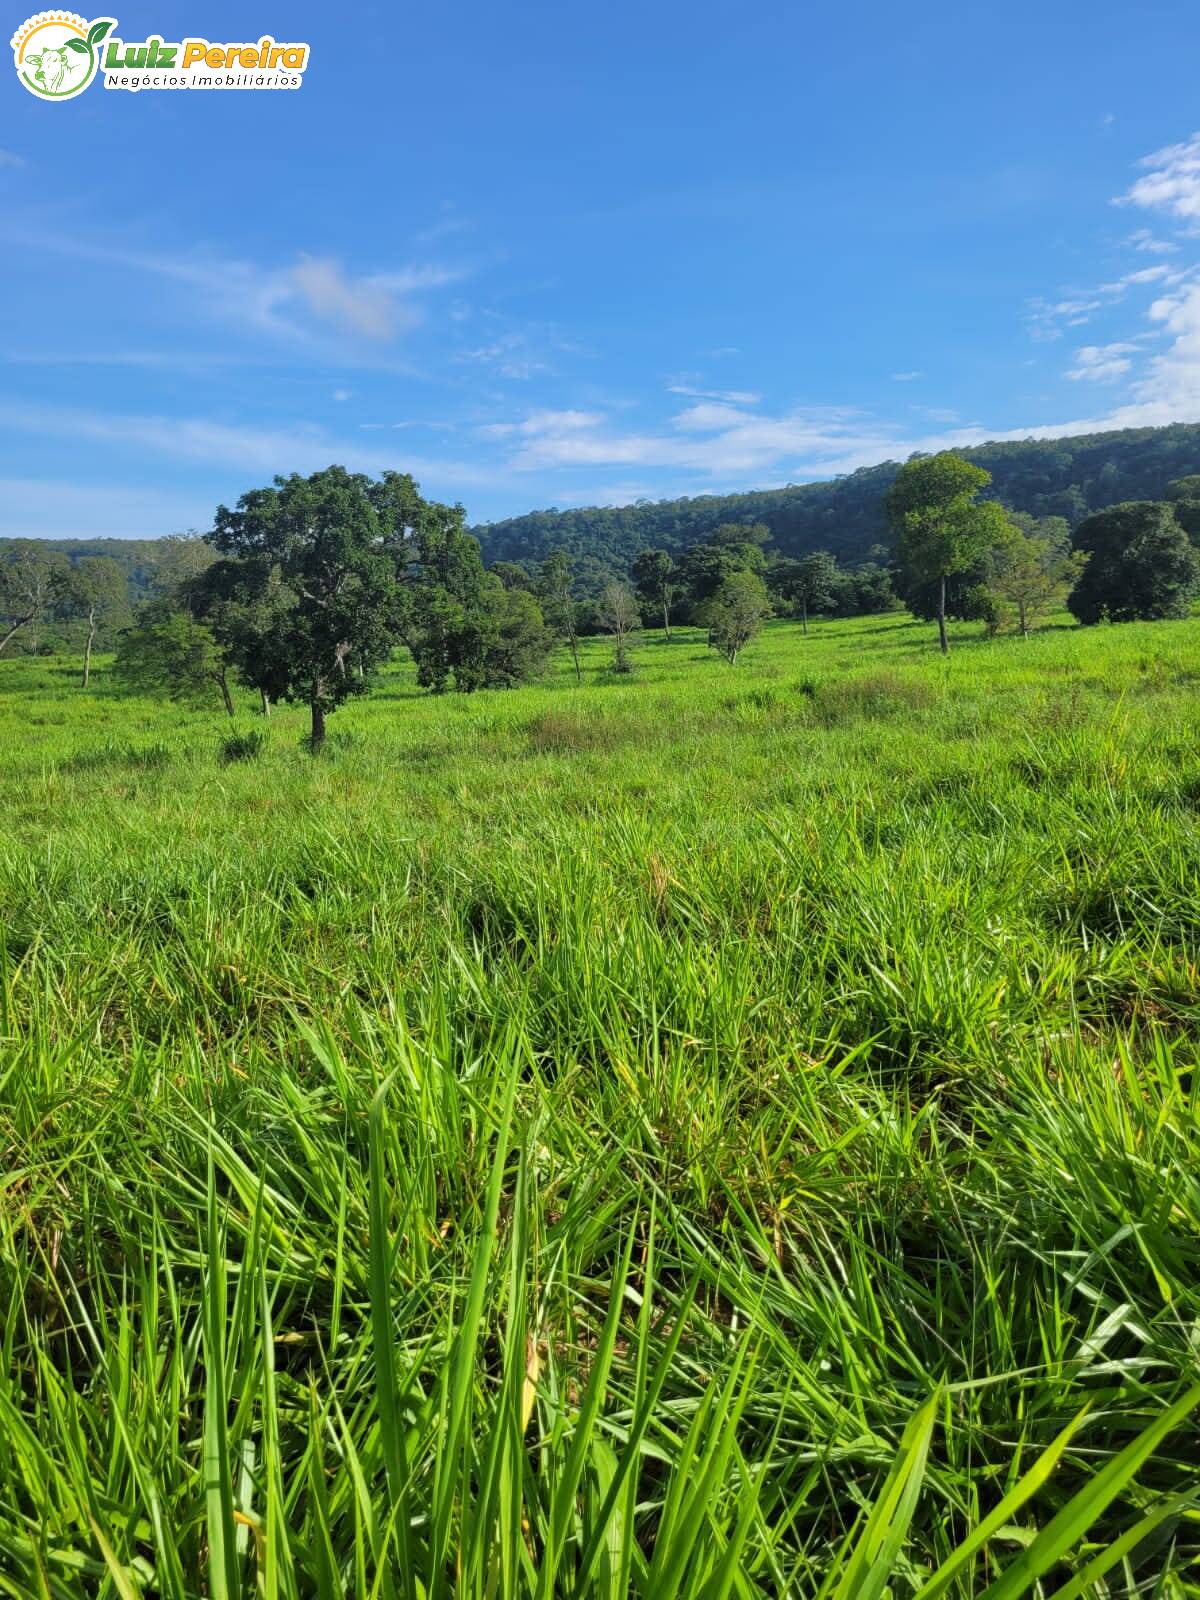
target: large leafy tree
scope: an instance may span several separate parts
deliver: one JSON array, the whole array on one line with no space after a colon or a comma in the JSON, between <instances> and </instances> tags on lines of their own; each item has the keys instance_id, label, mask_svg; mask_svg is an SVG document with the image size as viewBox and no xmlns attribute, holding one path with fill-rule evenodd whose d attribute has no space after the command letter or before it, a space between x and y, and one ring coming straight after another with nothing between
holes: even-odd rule
<instances>
[{"instance_id":1,"label":"large leafy tree","mask_svg":"<svg viewBox=\"0 0 1200 1600\"><path fill-rule=\"evenodd\" d=\"M1114 506L1087 519L1074 531L1073 548L1086 558L1086 565L1067 599L1070 610L1083 624L1092 624L1106 617L1114 621L1177 618L1187 615L1192 598L1200 591L1200 558L1169 504L1152 501L1137 501Z\"/></svg>"},{"instance_id":2,"label":"large leafy tree","mask_svg":"<svg viewBox=\"0 0 1200 1600\"><path fill-rule=\"evenodd\" d=\"M326 737L326 716L352 694L364 691L369 673L387 655L394 637L400 601L395 562L388 547L389 517L398 510L388 486L335 465L306 477L294 474L242 495L235 509L219 506L210 540L218 550L238 563L243 587L233 583L231 597L253 605L270 579L277 583L286 599L272 609L270 623L253 640L262 679L270 684L275 698L306 703L311 715L311 747L318 750Z\"/></svg>"},{"instance_id":3,"label":"large leafy tree","mask_svg":"<svg viewBox=\"0 0 1200 1600\"><path fill-rule=\"evenodd\" d=\"M674 561L665 549L645 549L636 556L631 567L631 575L638 598L644 605L654 607L662 616L665 638L670 641L670 610L676 591Z\"/></svg>"},{"instance_id":4,"label":"large leafy tree","mask_svg":"<svg viewBox=\"0 0 1200 1600\"><path fill-rule=\"evenodd\" d=\"M902 467L886 497L886 512L897 541L896 550L899 565L919 581L936 585L936 614L941 652L948 652L946 625L946 588L948 579L970 567L1007 536L1008 519L998 503L979 500L979 494L990 483L990 474L952 451L913 459Z\"/></svg>"}]
</instances>

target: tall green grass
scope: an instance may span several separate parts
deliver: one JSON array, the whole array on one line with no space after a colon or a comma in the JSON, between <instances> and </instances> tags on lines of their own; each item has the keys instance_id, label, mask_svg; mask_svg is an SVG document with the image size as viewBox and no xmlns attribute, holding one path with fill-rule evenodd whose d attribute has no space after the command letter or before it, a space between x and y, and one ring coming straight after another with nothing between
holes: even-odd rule
<instances>
[{"instance_id":1,"label":"tall green grass","mask_svg":"<svg viewBox=\"0 0 1200 1600\"><path fill-rule=\"evenodd\" d=\"M25 1596L809 1596L1199 1595L1200 1215L1196 1067L1200 988L1200 623L1048 630L1028 641L962 639L944 664L921 626L879 618L769 631L732 671L691 635L643 646L632 682L612 681L596 644L584 672L509 694L429 701L401 670L334 720L324 756L305 754L300 712L228 720L119 696L102 670L84 696L69 662L0 662L0 1593Z\"/></svg>"}]
</instances>

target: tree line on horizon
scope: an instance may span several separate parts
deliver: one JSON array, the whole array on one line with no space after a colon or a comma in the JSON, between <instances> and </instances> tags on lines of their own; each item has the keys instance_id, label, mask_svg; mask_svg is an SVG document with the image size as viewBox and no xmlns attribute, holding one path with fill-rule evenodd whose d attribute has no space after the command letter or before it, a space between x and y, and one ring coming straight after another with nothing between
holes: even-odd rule
<instances>
[{"instance_id":1,"label":"tree line on horizon","mask_svg":"<svg viewBox=\"0 0 1200 1600\"><path fill-rule=\"evenodd\" d=\"M639 502L623 506L540 510L471 527L489 567L500 561L539 562L553 549L562 547L577 560L583 582L599 590L598 576L608 570L625 572L640 549L663 548L678 560L690 545L707 542L716 528L729 523L761 523L770 527L775 549L783 556L797 557L817 549L829 551L842 565L855 566L891 538L885 496L904 463L892 459L825 481L748 492ZM1088 516L1119 502L1162 499L1168 482L1200 471L1200 424L1178 424L1049 439L995 442L959 449L956 453L992 474L987 495L1015 511L1040 520L1059 516L1073 529Z\"/></svg>"},{"instance_id":2,"label":"tree line on horizon","mask_svg":"<svg viewBox=\"0 0 1200 1600\"><path fill-rule=\"evenodd\" d=\"M540 676L555 645L566 645L581 682L579 639L600 632L612 637L611 672L629 673L633 639L644 625L697 624L732 665L771 614L794 616L807 634L810 616L882 612L906 606L915 616L937 621L940 649L948 650L947 619L968 617L1025 635L1048 610L1065 603L1081 623L1184 617L1200 587L1200 473L1168 483L1165 500L1122 503L1084 519L1072 533L1065 519L1013 512L989 496L990 474L959 451L910 458L893 479L884 504L893 545L848 568L820 549L795 558L779 552L765 523L723 523L677 560L663 547L639 550L624 575L610 574L597 596L579 595L579 576L568 552L555 548L539 564L499 561L487 568L461 508L425 499L410 475L386 471L378 480L334 466L307 476L292 474L218 509L209 534L165 541L152 596L131 614L124 575L112 558L89 555L72 564L59 552L19 543L0 561L0 648L48 618L75 618L85 628L82 685L87 687L93 646L101 629L117 632L117 672L129 686L181 700L215 692L232 715L234 682L257 691L265 714L276 701L302 702L309 708L313 749L326 739L326 714L367 687L371 673L402 645L414 661L418 683L433 693L511 687Z\"/></svg>"}]
</instances>

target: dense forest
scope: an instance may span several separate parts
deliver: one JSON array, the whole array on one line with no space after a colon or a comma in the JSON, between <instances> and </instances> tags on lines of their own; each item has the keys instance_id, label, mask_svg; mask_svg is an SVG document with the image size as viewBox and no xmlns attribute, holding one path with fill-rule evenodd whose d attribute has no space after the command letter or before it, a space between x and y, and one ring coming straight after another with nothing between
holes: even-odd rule
<instances>
[{"instance_id":1,"label":"dense forest","mask_svg":"<svg viewBox=\"0 0 1200 1600\"><path fill-rule=\"evenodd\" d=\"M564 549L572 558L576 594L597 597L610 577L628 573L639 551L658 547L677 557L731 523L752 523L768 528L774 555L789 558L824 549L846 566L879 556L878 546L890 542L883 500L902 463L887 461L831 481L720 496L703 496L617 507L538 511L469 529L479 541L485 566L503 562L540 562L553 550ZM959 453L993 475L987 494L1013 510L1036 518L1063 517L1072 529L1087 515L1121 501L1161 499L1170 480L1200 472L1200 423L1165 426L1040 441L990 443ZM38 541L40 549L61 554L74 565L84 556L115 559L125 575L131 605L151 594L166 546L162 540L60 539ZM0 562L20 540L0 539Z\"/></svg>"},{"instance_id":2,"label":"dense forest","mask_svg":"<svg viewBox=\"0 0 1200 1600\"><path fill-rule=\"evenodd\" d=\"M660 546L675 555L706 539L720 525L737 522L766 524L778 554L792 557L823 548L844 564L861 561L888 538L883 499L902 463L887 461L834 480L723 496L702 496L608 508L539 511L473 528L488 566L498 561L540 561L549 551L561 547L598 568L626 571L640 549ZM1089 514L1124 500L1160 499L1169 481L1200 471L1200 424L1174 424L1164 427L1117 431L1052 440L985 444L959 453L992 474L989 495L1012 509L1038 518L1063 517L1072 528Z\"/></svg>"}]
</instances>

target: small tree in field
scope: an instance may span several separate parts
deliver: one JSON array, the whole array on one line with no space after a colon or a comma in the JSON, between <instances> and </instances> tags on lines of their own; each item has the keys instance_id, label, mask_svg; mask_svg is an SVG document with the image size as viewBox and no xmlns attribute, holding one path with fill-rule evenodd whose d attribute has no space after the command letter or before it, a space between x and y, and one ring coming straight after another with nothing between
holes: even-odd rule
<instances>
[{"instance_id":1,"label":"small tree in field","mask_svg":"<svg viewBox=\"0 0 1200 1600\"><path fill-rule=\"evenodd\" d=\"M946 626L946 580L967 569L1006 537L1009 525L1004 510L994 502L979 502L978 495L991 481L990 473L950 451L914 459L903 465L886 497L886 512L897 539L897 555L902 567L919 580L936 584L939 642L943 655L949 650Z\"/></svg>"},{"instance_id":2,"label":"small tree in field","mask_svg":"<svg viewBox=\"0 0 1200 1600\"><path fill-rule=\"evenodd\" d=\"M117 561L104 557L82 557L71 569L65 580L65 599L71 611L84 619L87 629L80 686L86 689L90 681L90 667L96 633L101 623L111 623L128 613L127 589L124 574Z\"/></svg>"},{"instance_id":3,"label":"small tree in field","mask_svg":"<svg viewBox=\"0 0 1200 1600\"><path fill-rule=\"evenodd\" d=\"M629 655L630 642L640 623L640 613L636 596L629 585L613 580L605 586L600 599L599 613L602 624L614 639L613 670L618 673L627 673L633 670Z\"/></svg>"},{"instance_id":4,"label":"small tree in field","mask_svg":"<svg viewBox=\"0 0 1200 1600\"><path fill-rule=\"evenodd\" d=\"M118 679L131 689L175 701L201 703L216 690L228 715L235 714L229 683L229 666L224 653L210 629L185 611L172 609L169 600L151 602L143 608L135 625L122 635L117 648L115 670Z\"/></svg>"},{"instance_id":5,"label":"small tree in field","mask_svg":"<svg viewBox=\"0 0 1200 1600\"><path fill-rule=\"evenodd\" d=\"M645 605L654 607L661 612L665 637L670 640L670 608L677 590L674 580L675 566L668 552L661 549L646 549L637 554L631 568L631 574L638 597Z\"/></svg>"},{"instance_id":6,"label":"small tree in field","mask_svg":"<svg viewBox=\"0 0 1200 1600\"><path fill-rule=\"evenodd\" d=\"M715 645L733 666L741 651L760 631L764 619L770 612L769 597L763 580L755 572L741 571L727 577L710 603L709 624Z\"/></svg>"},{"instance_id":7,"label":"small tree in field","mask_svg":"<svg viewBox=\"0 0 1200 1600\"><path fill-rule=\"evenodd\" d=\"M991 554L991 577L989 588L1001 601L1015 610L1019 632L1026 638L1033 623L1053 607L1061 604L1081 573L1086 557L1070 549L1070 534L1065 518L1048 518L1040 522L1024 513L1012 516L1010 534ZM1003 607L997 619L998 626L1005 620Z\"/></svg>"},{"instance_id":8,"label":"small tree in field","mask_svg":"<svg viewBox=\"0 0 1200 1600\"><path fill-rule=\"evenodd\" d=\"M803 634L807 635L808 613L827 609L834 604L839 576L837 564L834 558L825 551L816 551L787 564L779 582L780 592L793 601L800 613Z\"/></svg>"},{"instance_id":9,"label":"small tree in field","mask_svg":"<svg viewBox=\"0 0 1200 1600\"><path fill-rule=\"evenodd\" d=\"M308 476L277 477L272 486L243 493L234 510L219 506L210 540L219 551L241 564L245 579L247 609L255 606L268 575L274 573L288 603L273 606L270 624L253 642L261 680L272 685L274 697L307 704L311 719L310 746L316 752L326 739L326 715L351 695L365 691L367 672L385 658L392 644L400 604L394 560L386 544L390 507L387 487L336 465Z\"/></svg>"},{"instance_id":10,"label":"small tree in field","mask_svg":"<svg viewBox=\"0 0 1200 1600\"><path fill-rule=\"evenodd\" d=\"M572 572L570 559L564 550L558 549L551 552L541 564L537 588L546 622L567 644L571 652L577 683L582 683L576 615L576 605L572 590Z\"/></svg>"}]
</instances>

